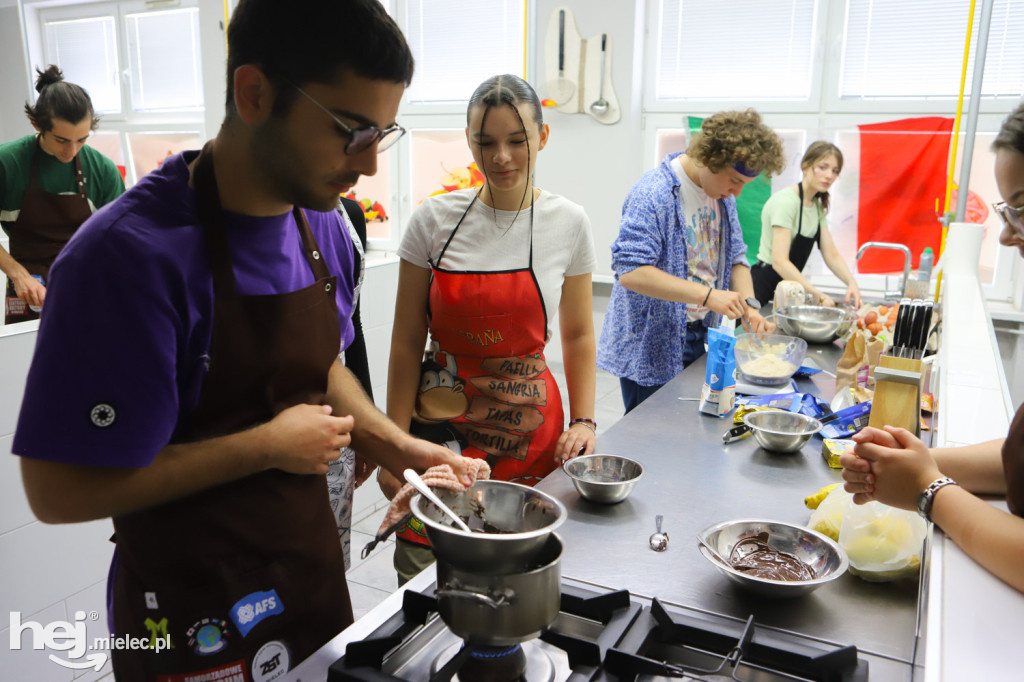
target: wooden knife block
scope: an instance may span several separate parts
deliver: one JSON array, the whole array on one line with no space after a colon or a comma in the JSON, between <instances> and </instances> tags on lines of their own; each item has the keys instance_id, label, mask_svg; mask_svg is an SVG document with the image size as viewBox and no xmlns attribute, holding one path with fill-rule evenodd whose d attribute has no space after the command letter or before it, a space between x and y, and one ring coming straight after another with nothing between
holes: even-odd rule
<instances>
[{"instance_id":1,"label":"wooden knife block","mask_svg":"<svg viewBox=\"0 0 1024 682\"><path fill-rule=\"evenodd\" d=\"M921 360L882 355L874 372L875 388L869 420L869 425L880 429L886 425L905 428L916 436L920 437L920 410L922 367Z\"/></svg>"}]
</instances>

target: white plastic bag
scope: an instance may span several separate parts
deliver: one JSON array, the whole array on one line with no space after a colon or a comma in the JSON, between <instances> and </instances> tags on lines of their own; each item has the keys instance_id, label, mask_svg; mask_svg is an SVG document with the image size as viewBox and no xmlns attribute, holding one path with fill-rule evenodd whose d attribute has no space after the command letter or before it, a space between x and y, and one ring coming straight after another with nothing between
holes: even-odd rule
<instances>
[{"instance_id":1,"label":"white plastic bag","mask_svg":"<svg viewBox=\"0 0 1024 682\"><path fill-rule=\"evenodd\" d=\"M861 505L855 505L850 501L843 515L838 541L849 557L851 573L871 582L884 582L916 576L920 566L920 557L928 526L923 518L914 512L898 509L874 501Z\"/></svg>"},{"instance_id":2,"label":"white plastic bag","mask_svg":"<svg viewBox=\"0 0 1024 682\"><path fill-rule=\"evenodd\" d=\"M831 491L812 514L809 521L810 528L827 536L838 542L846 508L851 502L852 494L845 491L842 484Z\"/></svg>"}]
</instances>

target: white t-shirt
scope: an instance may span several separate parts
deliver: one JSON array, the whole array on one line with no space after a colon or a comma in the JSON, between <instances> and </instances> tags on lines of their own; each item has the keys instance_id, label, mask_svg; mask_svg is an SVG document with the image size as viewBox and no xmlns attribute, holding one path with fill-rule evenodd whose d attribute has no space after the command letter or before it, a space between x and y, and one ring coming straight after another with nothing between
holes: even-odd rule
<instances>
[{"instance_id":1,"label":"white t-shirt","mask_svg":"<svg viewBox=\"0 0 1024 682\"><path fill-rule=\"evenodd\" d=\"M721 248L721 224L720 205L718 200L710 198L703 189L694 183L685 172L681 163L682 155L671 160L671 165L680 181L680 198L687 231L687 256L689 280L707 287L714 287L717 280L718 267ZM689 321L703 320L708 309L700 305L687 305L687 317Z\"/></svg>"},{"instance_id":2,"label":"white t-shirt","mask_svg":"<svg viewBox=\"0 0 1024 682\"><path fill-rule=\"evenodd\" d=\"M439 263L437 259L452 232L477 190L465 189L427 198L414 212L406 228L398 253L401 258L419 267L430 268L432 263L444 270L465 271L504 271L528 267L531 222L529 206L520 212L495 210L478 199L470 209ZM597 265L589 220L582 207L560 196L542 190L533 210L533 266L547 313L549 338L553 319L557 314L564 277L591 273Z\"/></svg>"}]
</instances>

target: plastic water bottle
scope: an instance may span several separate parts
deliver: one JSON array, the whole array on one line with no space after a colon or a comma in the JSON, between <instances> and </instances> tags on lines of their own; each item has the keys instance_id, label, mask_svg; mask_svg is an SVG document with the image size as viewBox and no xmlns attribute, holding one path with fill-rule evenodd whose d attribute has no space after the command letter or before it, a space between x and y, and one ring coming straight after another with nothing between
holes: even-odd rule
<instances>
[{"instance_id":1,"label":"plastic water bottle","mask_svg":"<svg viewBox=\"0 0 1024 682\"><path fill-rule=\"evenodd\" d=\"M923 281L929 281L930 279L933 266L933 253L931 247L926 247L921 254L919 263L918 274L918 280Z\"/></svg>"}]
</instances>

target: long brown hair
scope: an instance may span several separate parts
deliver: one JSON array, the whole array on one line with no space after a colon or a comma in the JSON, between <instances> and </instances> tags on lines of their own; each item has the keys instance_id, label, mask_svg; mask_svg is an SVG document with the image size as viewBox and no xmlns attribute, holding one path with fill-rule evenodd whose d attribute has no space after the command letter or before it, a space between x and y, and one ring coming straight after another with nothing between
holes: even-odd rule
<instances>
[{"instance_id":1,"label":"long brown hair","mask_svg":"<svg viewBox=\"0 0 1024 682\"><path fill-rule=\"evenodd\" d=\"M803 171L813 166L821 160L829 156L835 156L841 173L844 161L842 153L836 145L826 141L819 140L812 143L806 151L801 161L801 170ZM814 198L819 200L824 210L827 212L829 208L829 192L817 192Z\"/></svg>"}]
</instances>

